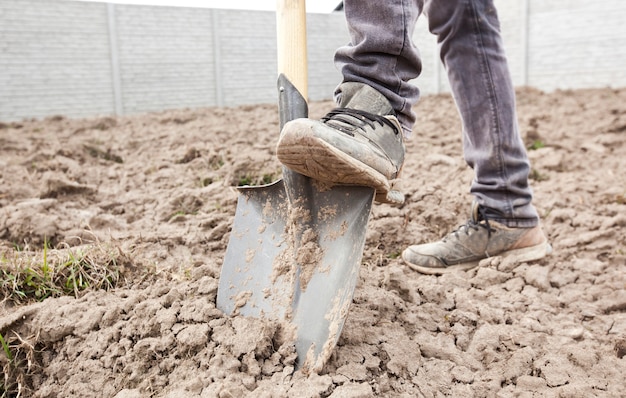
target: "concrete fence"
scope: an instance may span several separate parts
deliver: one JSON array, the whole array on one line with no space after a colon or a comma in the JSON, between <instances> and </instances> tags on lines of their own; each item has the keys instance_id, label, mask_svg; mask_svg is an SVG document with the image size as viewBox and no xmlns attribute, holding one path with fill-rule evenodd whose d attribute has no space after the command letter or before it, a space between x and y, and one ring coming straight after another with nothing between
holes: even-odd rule
<instances>
[{"instance_id":1,"label":"concrete fence","mask_svg":"<svg viewBox=\"0 0 626 398\"><path fill-rule=\"evenodd\" d=\"M117 114L132 114L172 108L188 108L276 102L276 36L274 12L127 5L59 0L0 0L0 120L8 121L59 114L74 117ZM532 86L545 89L626 86L626 2L622 0L495 0L500 16L505 44L515 85ZM328 99L341 77L332 62L335 49L349 40L343 13L328 14L308 14L307 19L310 100ZM423 56L424 72L415 82L424 94L448 91L447 78L438 58L436 40L428 32L426 20L422 18L418 23L414 38Z\"/></svg>"}]
</instances>

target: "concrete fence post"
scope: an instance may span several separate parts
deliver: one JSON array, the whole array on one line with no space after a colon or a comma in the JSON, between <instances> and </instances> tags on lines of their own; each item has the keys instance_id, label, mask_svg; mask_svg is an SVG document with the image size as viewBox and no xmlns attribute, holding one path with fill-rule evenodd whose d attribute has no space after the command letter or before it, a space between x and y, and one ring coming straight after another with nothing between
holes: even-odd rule
<instances>
[{"instance_id":1,"label":"concrete fence post","mask_svg":"<svg viewBox=\"0 0 626 398\"><path fill-rule=\"evenodd\" d=\"M529 66L529 28L530 20L529 16L530 12L530 0L523 0L522 9L523 14L522 17L521 30L522 28L521 37L521 82L523 86L527 86L529 82L528 72Z\"/></svg>"},{"instance_id":2,"label":"concrete fence post","mask_svg":"<svg viewBox=\"0 0 626 398\"><path fill-rule=\"evenodd\" d=\"M113 93L114 113L119 116L123 115L124 110L122 92L122 88L120 72L119 51L118 53L117 33L115 11L115 5L111 3L107 3L107 11L108 29L110 52L111 71L112 75Z\"/></svg>"},{"instance_id":3,"label":"concrete fence post","mask_svg":"<svg viewBox=\"0 0 626 398\"><path fill-rule=\"evenodd\" d=\"M222 76L221 65L222 61L221 57L220 40L220 36L219 21L216 9L211 9L211 21L213 53L215 93L216 97L215 100L218 107L224 106L224 98Z\"/></svg>"}]
</instances>

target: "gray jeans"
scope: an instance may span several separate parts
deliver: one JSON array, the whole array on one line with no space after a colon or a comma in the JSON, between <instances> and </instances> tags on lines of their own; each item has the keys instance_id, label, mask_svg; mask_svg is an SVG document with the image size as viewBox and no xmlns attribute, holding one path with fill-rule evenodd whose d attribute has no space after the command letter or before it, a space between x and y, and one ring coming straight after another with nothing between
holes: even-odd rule
<instances>
[{"instance_id":1,"label":"gray jeans","mask_svg":"<svg viewBox=\"0 0 626 398\"><path fill-rule=\"evenodd\" d=\"M446 68L452 92L462 120L464 158L475 174L470 191L485 209L487 217L511 227L531 227L538 224L538 215L532 204L532 191L528 184L529 164L525 148L520 136L515 107L515 94L502 41L497 13L492 0L344 0L344 8L352 43L338 49L335 56L336 65L343 75L344 82L360 82L372 86L388 98L407 134L411 131L416 118L412 108L419 99L419 89L409 82L421 73L421 62L419 53L412 41L415 24L422 11L428 19L430 31L437 36L441 58Z\"/></svg>"}]
</instances>

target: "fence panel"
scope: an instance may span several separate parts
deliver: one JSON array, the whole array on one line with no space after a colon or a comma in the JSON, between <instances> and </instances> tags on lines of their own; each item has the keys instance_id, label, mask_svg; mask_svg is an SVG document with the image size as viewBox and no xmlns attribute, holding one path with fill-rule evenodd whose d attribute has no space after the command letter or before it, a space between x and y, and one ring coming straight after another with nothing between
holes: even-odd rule
<instances>
[{"instance_id":1,"label":"fence panel","mask_svg":"<svg viewBox=\"0 0 626 398\"><path fill-rule=\"evenodd\" d=\"M171 108L222 106L276 102L276 37L274 12L126 5L60 0L0 0L0 120L15 120L59 114L76 117L110 114L131 114ZM495 0L500 16L503 37L515 85L529 85L545 90L626 85L626 23L626 3L622 0ZM329 99L341 77L333 64L334 50L350 41L343 13L307 15L307 27L309 74L309 95L311 100ZM438 55L436 40L429 32L426 20L422 17L416 28L414 39L422 55L423 73L414 82L424 94L449 91L446 74Z\"/></svg>"}]
</instances>

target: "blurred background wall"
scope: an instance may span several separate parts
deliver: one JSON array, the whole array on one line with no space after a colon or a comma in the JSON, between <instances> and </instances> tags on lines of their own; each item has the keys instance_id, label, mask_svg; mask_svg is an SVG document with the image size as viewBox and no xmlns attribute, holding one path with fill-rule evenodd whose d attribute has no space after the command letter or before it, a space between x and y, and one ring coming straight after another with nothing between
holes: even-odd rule
<instances>
[{"instance_id":1,"label":"blurred background wall","mask_svg":"<svg viewBox=\"0 0 626 398\"><path fill-rule=\"evenodd\" d=\"M0 120L7 121L56 115L75 117L103 115L124 115L175 108L191 108L277 102L275 16L273 12L194 8L126 5L65 0L0 0ZM496 0L505 44L514 82L517 86L531 86L544 90L602 87L623 87L626 83L626 0ZM341 78L333 63L334 50L349 40L343 13L307 14L309 100L329 99ZM424 94L448 91L447 77L438 57L436 39L428 31L426 19L422 18L418 23L414 38L423 56L423 73L415 82Z\"/></svg>"}]
</instances>

